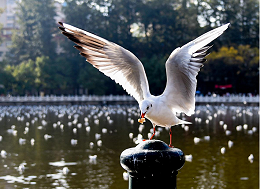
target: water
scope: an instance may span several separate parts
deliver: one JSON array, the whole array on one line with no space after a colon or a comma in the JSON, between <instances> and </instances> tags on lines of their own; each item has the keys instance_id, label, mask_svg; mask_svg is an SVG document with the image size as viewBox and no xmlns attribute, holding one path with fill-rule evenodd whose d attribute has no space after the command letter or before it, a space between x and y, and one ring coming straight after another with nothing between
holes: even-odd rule
<instances>
[{"instance_id":1,"label":"water","mask_svg":"<svg viewBox=\"0 0 260 189\"><path fill-rule=\"evenodd\" d=\"M146 140L152 126L149 121L145 122L143 127L139 127L137 120L139 116L138 106L80 106L0 106L0 188L67 188L128 189L128 182L123 179L124 171L119 162L119 156L124 149L137 146L129 136L132 132L135 139L140 133ZM259 107L211 106L206 106L197 106L196 113L192 117L179 116L194 124L185 127L180 125L173 128L173 145L181 149L187 155L192 155L192 159L188 159L178 175L177 188L201 188L255 189L259 188ZM158 135L154 138L169 142L168 129L156 127ZM251 153L255 157L252 161L247 160Z\"/></svg>"}]
</instances>

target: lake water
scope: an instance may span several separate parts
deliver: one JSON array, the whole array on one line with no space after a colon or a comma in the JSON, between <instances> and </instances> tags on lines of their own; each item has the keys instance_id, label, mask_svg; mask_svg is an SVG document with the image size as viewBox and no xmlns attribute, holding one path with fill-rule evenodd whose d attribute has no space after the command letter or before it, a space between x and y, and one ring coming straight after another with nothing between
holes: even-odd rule
<instances>
[{"instance_id":1,"label":"lake water","mask_svg":"<svg viewBox=\"0 0 260 189\"><path fill-rule=\"evenodd\" d=\"M120 165L119 158L121 153L124 149L136 146L134 140L129 137L129 133L133 133L134 138L138 136L147 139L152 126L149 121L145 122L143 127L137 122L139 111L137 106L90 106L76 105L74 106L0 106L0 188L82 188L105 189L128 189L128 181L123 179L124 170ZM181 125L173 127L173 145L183 151L185 155L192 155L192 159L187 159L177 178L177 189L193 188L204 189L212 188L223 189L259 189L259 107L242 106L244 107L222 105L218 106L205 105L196 107L196 112L192 117L180 116L193 124L185 127ZM156 127L158 135L154 138L169 142L168 129ZM248 157L253 155L254 159L249 161Z\"/></svg>"}]
</instances>

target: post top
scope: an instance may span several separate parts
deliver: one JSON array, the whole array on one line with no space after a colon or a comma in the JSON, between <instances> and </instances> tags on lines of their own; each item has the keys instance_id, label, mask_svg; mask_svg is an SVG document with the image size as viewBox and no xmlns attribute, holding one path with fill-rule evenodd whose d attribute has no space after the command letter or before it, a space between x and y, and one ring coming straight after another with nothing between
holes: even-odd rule
<instances>
[{"instance_id":1,"label":"post top","mask_svg":"<svg viewBox=\"0 0 260 189\"><path fill-rule=\"evenodd\" d=\"M144 141L138 144L135 148L137 150L168 150L170 147L165 143L159 140L147 140L145 141Z\"/></svg>"},{"instance_id":2,"label":"post top","mask_svg":"<svg viewBox=\"0 0 260 189\"><path fill-rule=\"evenodd\" d=\"M148 176L158 174L177 174L177 171L182 168L185 162L184 153L180 149L176 148L171 148L165 143L159 140L148 140L142 142L135 147L124 150L121 154L120 159L121 166L131 174L140 174Z\"/></svg>"}]
</instances>

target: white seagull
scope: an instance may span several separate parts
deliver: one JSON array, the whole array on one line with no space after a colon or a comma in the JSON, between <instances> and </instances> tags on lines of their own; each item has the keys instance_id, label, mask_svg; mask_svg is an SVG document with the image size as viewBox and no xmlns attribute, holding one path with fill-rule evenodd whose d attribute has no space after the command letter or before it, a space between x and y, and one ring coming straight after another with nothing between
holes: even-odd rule
<instances>
[{"instance_id":1,"label":"white seagull","mask_svg":"<svg viewBox=\"0 0 260 189\"><path fill-rule=\"evenodd\" d=\"M197 82L196 77L206 59L207 51L211 46L206 46L212 41L221 35L228 27L229 23L212 30L204 34L183 46L175 49L170 55L165 65L166 66L167 82L164 92L160 96L155 96L150 94L148 82L144 68L141 62L133 53L114 43L88 32L75 27L68 24L59 22L62 27L59 27L63 34L78 45L73 46L79 50L81 55L85 57L89 63L118 83L132 96L138 101L141 112L141 123L146 118L150 120L153 125L154 133L150 139L152 139L155 133L155 126L170 127L170 142L169 146L172 146L171 141L171 127L180 124L189 124L191 123L179 119L175 114L182 112L189 116L194 113L195 107L195 95Z\"/></svg>"}]
</instances>

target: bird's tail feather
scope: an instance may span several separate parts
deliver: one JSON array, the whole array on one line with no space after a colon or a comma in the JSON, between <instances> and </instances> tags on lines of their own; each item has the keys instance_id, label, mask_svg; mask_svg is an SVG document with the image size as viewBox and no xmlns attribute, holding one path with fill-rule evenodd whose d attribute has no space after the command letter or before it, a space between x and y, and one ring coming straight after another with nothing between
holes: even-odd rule
<instances>
[{"instance_id":1,"label":"bird's tail feather","mask_svg":"<svg viewBox=\"0 0 260 189\"><path fill-rule=\"evenodd\" d=\"M189 122L182 120L179 119L179 124L191 124L193 123Z\"/></svg>"}]
</instances>

